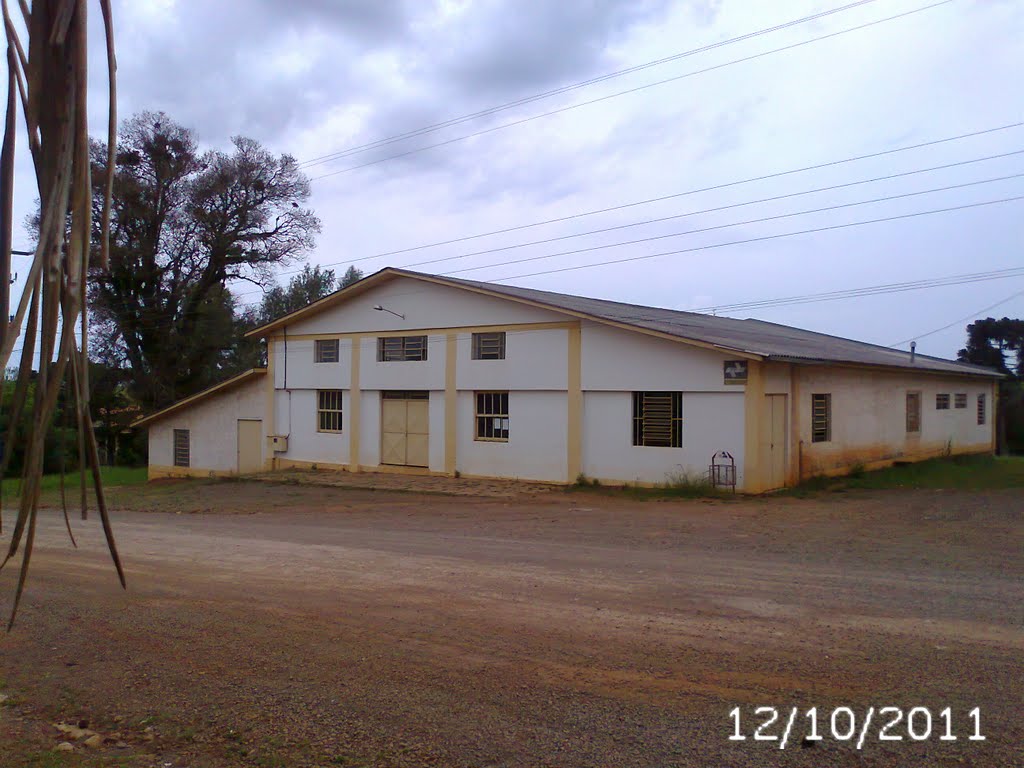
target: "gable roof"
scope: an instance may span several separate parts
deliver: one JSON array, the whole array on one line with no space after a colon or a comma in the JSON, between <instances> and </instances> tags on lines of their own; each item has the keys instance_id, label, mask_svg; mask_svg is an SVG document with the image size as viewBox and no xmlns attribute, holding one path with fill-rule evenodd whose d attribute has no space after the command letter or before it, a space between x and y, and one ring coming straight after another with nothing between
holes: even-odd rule
<instances>
[{"instance_id":1,"label":"gable roof","mask_svg":"<svg viewBox=\"0 0 1024 768\"><path fill-rule=\"evenodd\" d=\"M262 368L255 368L212 386L193 395L178 401L163 409L132 422L131 426L135 427L146 426L164 418L187 406L195 405L199 402L212 396L222 394L266 373L268 369Z\"/></svg>"},{"instance_id":2,"label":"gable roof","mask_svg":"<svg viewBox=\"0 0 1024 768\"><path fill-rule=\"evenodd\" d=\"M743 357L786 362L847 364L873 366L939 373L993 377L1002 377L1001 373L987 367L918 354L911 365L909 352L754 319L739 319L632 304L499 284L428 274L389 267L301 309L250 332L249 336L263 336L366 291L382 282L401 277L450 286L548 309L604 324L717 349Z\"/></svg>"}]
</instances>

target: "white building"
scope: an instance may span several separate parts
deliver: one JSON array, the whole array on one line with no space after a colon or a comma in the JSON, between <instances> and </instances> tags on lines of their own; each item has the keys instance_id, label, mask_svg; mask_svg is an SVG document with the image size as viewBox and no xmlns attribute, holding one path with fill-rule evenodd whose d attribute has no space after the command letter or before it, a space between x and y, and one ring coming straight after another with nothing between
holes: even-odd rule
<instances>
[{"instance_id":1,"label":"white building","mask_svg":"<svg viewBox=\"0 0 1024 768\"><path fill-rule=\"evenodd\" d=\"M150 477L231 474L296 467L510 478L569 483L582 475L606 483L660 483L682 474L694 477L707 474L714 453L725 450L735 459L737 488L754 493L790 485L808 477L956 453L990 452L994 447L993 410L998 374L988 369L758 321L724 318L429 275L389 268L252 332L268 341L268 368L251 371L138 421L149 428Z\"/></svg>"}]
</instances>

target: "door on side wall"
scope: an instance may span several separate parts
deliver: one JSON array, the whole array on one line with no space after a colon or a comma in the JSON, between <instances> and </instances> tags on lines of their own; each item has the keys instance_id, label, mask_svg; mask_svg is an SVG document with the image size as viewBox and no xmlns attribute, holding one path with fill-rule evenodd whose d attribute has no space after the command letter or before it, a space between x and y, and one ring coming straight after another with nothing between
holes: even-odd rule
<instances>
[{"instance_id":1,"label":"door on side wall","mask_svg":"<svg viewBox=\"0 0 1024 768\"><path fill-rule=\"evenodd\" d=\"M765 405L761 430L761 460L764 471L763 477L765 484L765 491L784 487L786 483L786 461L788 444L787 425L787 394L770 394L765 396Z\"/></svg>"},{"instance_id":2,"label":"door on side wall","mask_svg":"<svg viewBox=\"0 0 1024 768\"><path fill-rule=\"evenodd\" d=\"M391 465L425 467L429 466L429 392L421 391L382 392L381 411L382 424L381 433L381 463Z\"/></svg>"},{"instance_id":3,"label":"door on side wall","mask_svg":"<svg viewBox=\"0 0 1024 768\"><path fill-rule=\"evenodd\" d=\"M237 424L237 471L241 474L247 474L262 471L262 420L256 420L238 419Z\"/></svg>"}]
</instances>

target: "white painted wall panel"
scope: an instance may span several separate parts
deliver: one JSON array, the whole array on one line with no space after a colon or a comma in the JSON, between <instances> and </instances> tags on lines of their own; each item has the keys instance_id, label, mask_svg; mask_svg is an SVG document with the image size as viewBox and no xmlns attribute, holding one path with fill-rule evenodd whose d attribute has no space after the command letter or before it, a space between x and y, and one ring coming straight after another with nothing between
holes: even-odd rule
<instances>
[{"instance_id":1,"label":"white painted wall panel","mask_svg":"<svg viewBox=\"0 0 1024 768\"><path fill-rule=\"evenodd\" d=\"M314 340L289 339L287 346L287 358L285 354L285 343L280 340L273 343L275 366L275 388L285 389L285 383L289 389L348 389L350 385L351 351L351 340L339 340L339 363L314 363Z\"/></svg>"},{"instance_id":2,"label":"white painted wall panel","mask_svg":"<svg viewBox=\"0 0 1024 768\"><path fill-rule=\"evenodd\" d=\"M568 331L564 329L538 329L521 331L509 331L506 336L506 360L472 360L472 333L459 334L457 340L457 385L459 389L485 390L490 389L543 390L566 389L568 381Z\"/></svg>"},{"instance_id":3,"label":"white painted wall panel","mask_svg":"<svg viewBox=\"0 0 1024 768\"><path fill-rule=\"evenodd\" d=\"M475 404L472 391L459 392L457 400L458 469L463 474L560 482L567 481L567 395L563 392L512 391L509 397L510 439L507 443L475 441Z\"/></svg>"},{"instance_id":4,"label":"white painted wall panel","mask_svg":"<svg viewBox=\"0 0 1024 768\"><path fill-rule=\"evenodd\" d=\"M237 419L264 419L265 399L265 377L258 376L222 394L216 394L192 406L183 409L150 426L148 437L150 466L173 467L173 429L186 429L190 431L190 469L234 473L237 469Z\"/></svg>"},{"instance_id":5,"label":"white painted wall panel","mask_svg":"<svg viewBox=\"0 0 1024 768\"><path fill-rule=\"evenodd\" d=\"M744 451L744 405L742 392L700 393L684 392L682 405L683 427L683 446L679 448L632 446L632 392L599 392L584 392L582 471L589 477L610 480L651 483L665 482L673 474L686 473L692 476L702 476L707 472L711 454L720 449L728 450L737 460L738 474L742 474ZM664 382L650 389L670 389Z\"/></svg>"},{"instance_id":6,"label":"white painted wall panel","mask_svg":"<svg viewBox=\"0 0 1024 768\"><path fill-rule=\"evenodd\" d=\"M381 397L379 391L362 391L361 396L360 464L365 467L373 467L380 465L381 415Z\"/></svg>"},{"instance_id":7,"label":"white painted wall panel","mask_svg":"<svg viewBox=\"0 0 1024 768\"><path fill-rule=\"evenodd\" d=\"M743 385L724 385L723 362L733 358L726 354L590 323L584 323L582 330L582 386L584 390L638 391L642 390L743 392Z\"/></svg>"},{"instance_id":8,"label":"white painted wall panel","mask_svg":"<svg viewBox=\"0 0 1024 768\"><path fill-rule=\"evenodd\" d=\"M347 464L349 459L350 394L347 390L343 392L342 415L342 433L319 432L318 427L317 390L294 390L290 392L280 390L275 392L278 434L288 435L288 451L273 453L275 457L287 460L334 464Z\"/></svg>"},{"instance_id":9,"label":"white painted wall panel","mask_svg":"<svg viewBox=\"0 0 1024 768\"><path fill-rule=\"evenodd\" d=\"M445 384L446 335L433 335L428 337L428 352L426 361L403 361L377 362L377 343L375 338L362 339L360 350L360 383L363 389L380 390L432 390L443 389Z\"/></svg>"},{"instance_id":10,"label":"white painted wall panel","mask_svg":"<svg viewBox=\"0 0 1024 768\"><path fill-rule=\"evenodd\" d=\"M481 325L544 322L564 320L565 315L467 291L406 278L397 278L389 282L289 327L289 334L340 333L395 331ZM372 308L378 304L405 316L404 319Z\"/></svg>"}]
</instances>

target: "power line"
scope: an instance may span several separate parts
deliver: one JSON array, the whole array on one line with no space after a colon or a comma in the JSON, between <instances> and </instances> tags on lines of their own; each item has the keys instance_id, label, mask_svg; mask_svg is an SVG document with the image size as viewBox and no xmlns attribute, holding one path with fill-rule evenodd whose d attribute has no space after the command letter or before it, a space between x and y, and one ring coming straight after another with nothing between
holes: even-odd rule
<instances>
[{"instance_id":1,"label":"power line","mask_svg":"<svg viewBox=\"0 0 1024 768\"><path fill-rule=\"evenodd\" d=\"M948 324L936 329L889 345L891 347L898 347L910 342L919 340L930 336L953 327L969 320L975 319L982 314L1024 295L1024 291L1019 291L993 304L978 310Z\"/></svg>"},{"instance_id":2,"label":"power line","mask_svg":"<svg viewBox=\"0 0 1024 768\"><path fill-rule=\"evenodd\" d=\"M1019 178L1024 176L1023 172L1015 174L918 191L793 212L671 233L632 240L598 245L573 250L511 260L494 264L487 264L447 271L445 275L452 275L492 268L496 266L507 266L544 260L569 255L584 253L701 233L723 229L831 211L946 191Z\"/></svg>"},{"instance_id":3,"label":"power line","mask_svg":"<svg viewBox=\"0 0 1024 768\"><path fill-rule=\"evenodd\" d=\"M901 292L940 287L955 286L972 283L1020 277L1024 277L1024 267L1017 267L978 273L973 273L937 278L928 278L912 281L886 284L834 291L800 295L697 308L688 311L703 313L731 312L823 302L842 299Z\"/></svg>"},{"instance_id":4,"label":"power line","mask_svg":"<svg viewBox=\"0 0 1024 768\"><path fill-rule=\"evenodd\" d=\"M923 216L975 208L1020 200L1024 199L1024 195L1010 197L962 205L847 223L776 234L658 253L540 271L491 279L490 282L500 282L528 277L587 269L621 263L626 263L672 255L677 255L737 245L767 241L800 235L836 230L877 223L908 219ZM500 263L492 266L502 266Z\"/></svg>"},{"instance_id":5,"label":"power line","mask_svg":"<svg viewBox=\"0 0 1024 768\"><path fill-rule=\"evenodd\" d=\"M898 178L907 177L923 173L963 166L994 159L1000 159L1024 153L1023 149L1014 151L899 173L768 197L645 220L523 243L497 247L453 256L444 257L403 265L403 268L411 268L537 245L547 244L565 240L683 218L812 194Z\"/></svg>"},{"instance_id":6,"label":"power line","mask_svg":"<svg viewBox=\"0 0 1024 768\"><path fill-rule=\"evenodd\" d=\"M307 168L364 152L410 138L414 138L432 132L554 96L617 78L701 53L819 19L870 3L876 0L859 0L849 4L773 26L637 65L525 97L499 105L437 123L338 151L321 155L299 163L300 167Z\"/></svg>"},{"instance_id":7,"label":"power line","mask_svg":"<svg viewBox=\"0 0 1024 768\"><path fill-rule=\"evenodd\" d=\"M971 209L1024 199L1024 195L1010 197L891 216L775 234L657 253L552 269L494 279L490 282L499 282L526 277L565 272L650 259L665 256L698 252L736 245L767 241L800 235L844 229L869 224L910 219L915 217ZM173 324L141 322L139 326L151 330L164 327L173 328ZM507 266L514 261L489 265L490 267ZM441 273L442 277L453 273Z\"/></svg>"},{"instance_id":8,"label":"power line","mask_svg":"<svg viewBox=\"0 0 1024 768\"><path fill-rule=\"evenodd\" d=\"M321 266L334 266L347 263L355 263L493 236L577 219L678 198L787 176L800 173L828 168L961 140L1017 128L1024 126L1024 121L1008 124L881 151L800 167L683 191L568 215L451 239L413 246L349 260L327 264Z\"/></svg>"},{"instance_id":9,"label":"power line","mask_svg":"<svg viewBox=\"0 0 1024 768\"><path fill-rule=\"evenodd\" d=\"M629 89L495 126L454 138L420 147L310 178L314 181L349 172L455 143L575 109L691 77L789 50L891 21L948 4L954 0L941 0L937 2L888 17L767 51Z\"/></svg>"}]
</instances>

